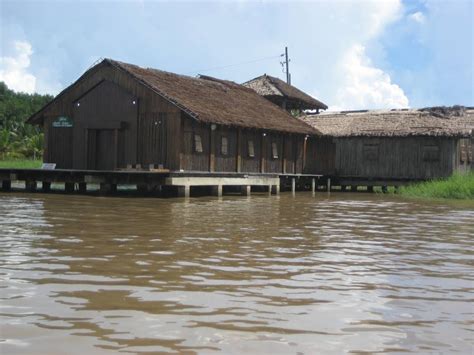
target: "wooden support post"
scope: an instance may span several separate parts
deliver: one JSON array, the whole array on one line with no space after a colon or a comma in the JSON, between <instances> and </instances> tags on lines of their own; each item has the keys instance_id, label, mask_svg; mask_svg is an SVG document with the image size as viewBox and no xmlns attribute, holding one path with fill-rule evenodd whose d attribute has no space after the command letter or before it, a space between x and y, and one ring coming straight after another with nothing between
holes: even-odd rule
<instances>
[{"instance_id":1,"label":"wooden support post","mask_svg":"<svg viewBox=\"0 0 474 355\"><path fill-rule=\"evenodd\" d=\"M66 182L65 185L65 192L70 193L74 192L74 183L70 182Z\"/></svg>"},{"instance_id":2,"label":"wooden support post","mask_svg":"<svg viewBox=\"0 0 474 355\"><path fill-rule=\"evenodd\" d=\"M2 190L5 191L10 191L11 189L11 180L3 180L2 183Z\"/></svg>"},{"instance_id":3,"label":"wooden support post","mask_svg":"<svg viewBox=\"0 0 474 355\"><path fill-rule=\"evenodd\" d=\"M216 136L215 129L215 125L213 125L211 125L210 130L210 138L209 145L210 143L209 152L209 171L214 173L215 169L215 134ZM213 126L214 126L214 130L213 127Z\"/></svg>"},{"instance_id":4,"label":"wooden support post","mask_svg":"<svg viewBox=\"0 0 474 355\"><path fill-rule=\"evenodd\" d=\"M331 190L331 180L329 177L327 180L327 191L330 192Z\"/></svg>"},{"instance_id":5,"label":"wooden support post","mask_svg":"<svg viewBox=\"0 0 474 355\"><path fill-rule=\"evenodd\" d=\"M367 192L374 192L374 188L371 184L370 186L367 186Z\"/></svg>"},{"instance_id":6,"label":"wooden support post","mask_svg":"<svg viewBox=\"0 0 474 355\"><path fill-rule=\"evenodd\" d=\"M276 185L272 185L271 188L271 193L277 195L281 194L280 193L280 185L278 184Z\"/></svg>"},{"instance_id":7,"label":"wooden support post","mask_svg":"<svg viewBox=\"0 0 474 355\"><path fill-rule=\"evenodd\" d=\"M272 185L268 185L268 194L271 195L272 193Z\"/></svg>"},{"instance_id":8,"label":"wooden support post","mask_svg":"<svg viewBox=\"0 0 474 355\"><path fill-rule=\"evenodd\" d=\"M86 193L87 191L87 183L83 182L79 183L79 192L82 193Z\"/></svg>"},{"instance_id":9,"label":"wooden support post","mask_svg":"<svg viewBox=\"0 0 474 355\"><path fill-rule=\"evenodd\" d=\"M291 183L292 183L291 188L292 194L295 194L296 188L296 180L293 176Z\"/></svg>"},{"instance_id":10,"label":"wooden support post","mask_svg":"<svg viewBox=\"0 0 474 355\"><path fill-rule=\"evenodd\" d=\"M223 186L221 185L211 186L213 196L222 197L223 193Z\"/></svg>"},{"instance_id":11,"label":"wooden support post","mask_svg":"<svg viewBox=\"0 0 474 355\"><path fill-rule=\"evenodd\" d=\"M37 187L37 182L35 181L25 181L25 187L26 191L33 192L35 192Z\"/></svg>"},{"instance_id":12,"label":"wooden support post","mask_svg":"<svg viewBox=\"0 0 474 355\"><path fill-rule=\"evenodd\" d=\"M266 133L263 133L261 137L261 147L260 151L261 155L260 168L260 172L263 173L265 172L266 151L266 144L265 146L266 140Z\"/></svg>"},{"instance_id":13,"label":"wooden support post","mask_svg":"<svg viewBox=\"0 0 474 355\"><path fill-rule=\"evenodd\" d=\"M351 185L351 192L357 192L358 188L358 186L356 185Z\"/></svg>"},{"instance_id":14,"label":"wooden support post","mask_svg":"<svg viewBox=\"0 0 474 355\"><path fill-rule=\"evenodd\" d=\"M315 194L316 186L316 180L317 179L313 178L311 180L311 190L313 194Z\"/></svg>"},{"instance_id":15,"label":"wooden support post","mask_svg":"<svg viewBox=\"0 0 474 355\"><path fill-rule=\"evenodd\" d=\"M237 172L241 172L241 165L242 139L242 133L240 127L237 132L237 144L236 155L237 153L236 160L236 170Z\"/></svg>"},{"instance_id":16,"label":"wooden support post","mask_svg":"<svg viewBox=\"0 0 474 355\"><path fill-rule=\"evenodd\" d=\"M243 196L250 196L251 194L251 186L249 185L245 185L241 187L241 192Z\"/></svg>"},{"instance_id":17,"label":"wooden support post","mask_svg":"<svg viewBox=\"0 0 474 355\"><path fill-rule=\"evenodd\" d=\"M113 193L116 192L117 188L117 185L115 184L104 183L100 183L100 193L103 194Z\"/></svg>"},{"instance_id":18,"label":"wooden support post","mask_svg":"<svg viewBox=\"0 0 474 355\"><path fill-rule=\"evenodd\" d=\"M45 192L50 192L51 190L51 182L49 182L43 181L42 184L42 191Z\"/></svg>"},{"instance_id":19,"label":"wooden support post","mask_svg":"<svg viewBox=\"0 0 474 355\"><path fill-rule=\"evenodd\" d=\"M186 186L177 186L177 190L178 196L179 197L189 198L190 196L190 186L188 185L184 185Z\"/></svg>"},{"instance_id":20,"label":"wooden support post","mask_svg":"<svg viewBox=\"0 0 474 355\"><path fill-rule=\"evenodd\" d=\"M346 192L346 190L347 186L345 185L341 185L341 190L342 192Z\"/></svg>"}]
</instances>

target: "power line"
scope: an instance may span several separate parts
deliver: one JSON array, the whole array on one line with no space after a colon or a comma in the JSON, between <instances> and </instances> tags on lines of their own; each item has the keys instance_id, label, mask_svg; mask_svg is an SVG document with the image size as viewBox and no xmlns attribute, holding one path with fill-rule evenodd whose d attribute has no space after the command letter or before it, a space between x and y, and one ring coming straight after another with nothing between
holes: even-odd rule
<instances>
[{"instance_id":1,"label":"power line","mask_svg":"<svg viewBox=\"0 0 474 355\"><path fill-rule=\"evenodd\" d=\"M266 60L278 58L279 58L285 55L283 54L280 55L265 57L249 61L238 63L228 65L224 66L210 68L198 70L190 71L184 74L189 74L217 70L243 65L250 64Z\"/></svg>"}]
</instances>

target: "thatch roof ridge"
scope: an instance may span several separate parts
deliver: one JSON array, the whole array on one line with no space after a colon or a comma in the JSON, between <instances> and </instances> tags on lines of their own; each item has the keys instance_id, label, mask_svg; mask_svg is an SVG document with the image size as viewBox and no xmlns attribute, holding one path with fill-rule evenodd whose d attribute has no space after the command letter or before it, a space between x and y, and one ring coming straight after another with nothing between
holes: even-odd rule
<instances>
[{"instance_id":1,"label":"thatch roof ridge","mask_svg":"<svg viewBox=\"0 0 474 355\"><path fill-rule=\"evenodd\" d=\"M301 102L306 106L305 109L328 109L327 105L309 95L296 87L291 85L276 77L265 74L247 81L242 84L243 85L254 90L259 94L263 96L280 96L288 98L292 100L296 100Z\"/></svg>"},{"instance_id":2,"label":"thatch roof ridge","mask_svg":"<svg viewBox=\"0 0 474 355\"><path fill-rule=\"evenodd\" d=\"M318 115L308 115L300 118L320 131L323 135L335 137L367 136L380 137L426 136L467 137L472 135L474 131L474 109L469 107L455 106L451 107L437 107L418 109L372 110L325 112Z\"/></svg>"}]
</instances>

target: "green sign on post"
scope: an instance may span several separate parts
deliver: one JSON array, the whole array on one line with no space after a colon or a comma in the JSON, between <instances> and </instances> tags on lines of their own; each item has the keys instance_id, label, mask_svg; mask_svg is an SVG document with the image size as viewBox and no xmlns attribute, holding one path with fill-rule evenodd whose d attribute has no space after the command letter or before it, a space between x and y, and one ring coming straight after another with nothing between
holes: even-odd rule
<instances>
[{"instance_id":1,"label":"green sign on post","mask_svg":"<svg viewBox=\"0 0 474 355\"><path fill-rule=\"evenodd\" d=\"M53 121L52 126L56 128L68 128L73 127L73 120L70 118L66 116L60 116L55 120Z\"/></svg>"}]
</instances>

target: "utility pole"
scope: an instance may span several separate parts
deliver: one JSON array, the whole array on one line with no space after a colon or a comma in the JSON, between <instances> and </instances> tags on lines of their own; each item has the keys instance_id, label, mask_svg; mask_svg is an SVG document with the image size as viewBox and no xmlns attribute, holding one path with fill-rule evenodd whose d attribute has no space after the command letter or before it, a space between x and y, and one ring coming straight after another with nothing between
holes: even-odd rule
<instances>
[{"instance_id":1,"label":"utility pole","mask_svg":"<svg viewBox=\"0 0 474 355\"><path fill-rule=\"evenodd\" d=\"M285 47L285 53L280 55L280 57L286 56L285 57L285 61L280 62L280 63L282 66L282 71L286 73L286 80L287 84L291 85L291 75L289 72L289 64L290 60L288 57L288 47Z\"/></svg>"}]
</instances>

